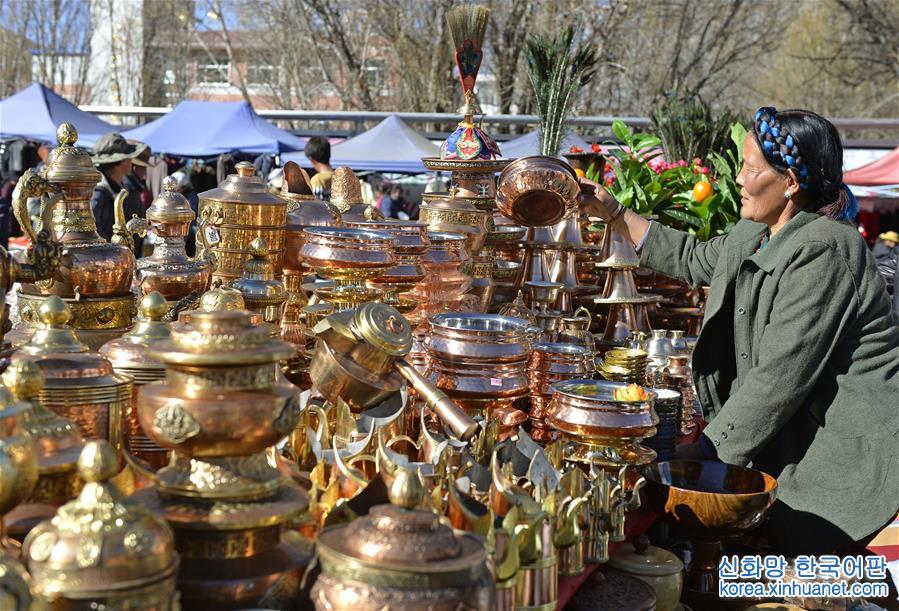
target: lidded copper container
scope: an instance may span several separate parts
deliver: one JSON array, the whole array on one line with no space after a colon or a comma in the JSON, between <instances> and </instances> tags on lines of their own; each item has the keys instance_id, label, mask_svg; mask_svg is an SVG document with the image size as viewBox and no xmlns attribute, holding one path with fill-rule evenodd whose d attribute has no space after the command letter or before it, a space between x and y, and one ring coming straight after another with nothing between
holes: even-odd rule
<instances>
[{"instance_id":1,"label":"lidded copper container","mask_svg":"<svg viewBox=\"0 0 899 611\"><path fill-rule=\"evenodd\" d=\"M151 256L138 259L136 276L143 295L157 290L167 301L177 301L191 293L201 294L209 287L213 265L206 259L188 257L185 248L185 239L196 216L185 197L177 191L177 181L173 176L163 178L163 188L146 211L146 220L141 225L155 236L153 252Z\"/></svg>"},{"instance_id":2,"label":"lidded copper container","mask_svg":"<svg viewBox=\"0 0 899 611\"><path fill-rule=\"evenodd\" d=\"M367 516L358 518L349 524L325 529L317 538L317 554L322 571L311 592L317 611L377 611L383 609L442 611L465 609L484 611L495 609L496 591L487 564L487 551L482 541L473 533L454 533L450 527L441 524L439 516L429 511L417 508L422 502L426 493L417 473L402 468L388 490L391 504L374 506Z\"/></svg>"},{"instance_id":3,"label":"lidded copper container","mask_svg":"<svg viewBox=\"0 0 899 611\"><path fill-rule=\"evenodd\" d=\"M30 341L16 353L39 366L45 377L44 387L39 391L38 398L43 406L76 424L85 438L109 440L115 449L121 447L122 422L132 402L133 384L131 377L115 371L109 359L97 353L91 353L86 345L80 342L69 325L71 311L67 303L55 296L49 296L40 307L38 313L43 322L43 327L35 331Z\"/></svg>"},{"instance_id":4,"label":"lidded copper container","mask_svg":"<svg viewBox=\"0 0 899 611\"><path fill-rule=\"evenodd\" d=\"M31 406L22 413L25 429L35 445L38 464L38 478L36 487L24 501L4 518L6 529L20 540L40 519L52 517L55 509L75 496L81 488L80 482L75 473L77 459L84 444L77 427L69 420L62 418L43 407L36 399L44 383L44 377L39 367L30 361L16 356L3 373L2 379L5 386L19 402Z\"/></svg>"},{"instance_id":5,"label":"lidded copper container","mask_svg":"<svg viewBox=\"0 0 899 611\"><path fill-rule=\"evenodd\" d=\"M163 296L157 292L152 292L142 298L140 306L142 318L137 322L130 332L120 338L107 343L99 350L100 354L108 358L117 373L130 376L134 380L133 397L125 416L124 445L133 456L145 461L156 469L164 466L168 459L168 451L155 443L146 435L140 425L137 414L137 396L142 386L165 378L165 368L162 363L149 355L149 348L156 342L170 338L169 323L162 321L163 316L168 312L168 306Z\"/></svg>"},{"instance_id":6,"label":"lidded copper container","mask_svg":"<svg viewBox=\"0 0 899 611\"><path fill-rule=\"evenodd\" d=\"M303 276L312 272L304 262L301 254L304 242L304 229L311 227L343 226L343 221L337 206L314 198L307 173L294 162L287 162L284 167L284 180L282 184L281 195L287 202L288 211L285 232L286 249L283 265L285 282L289 291L299 293Z\"/></svg>"},{"instance_id":7,"label":"lidded copper container","mask_svg":"<svg viewBox=\"0 0 899 611\"><path fill-rule=\"evenodd\" d=\"M525 320L497 315L470 313L446 313L429 318L430 333L425 343L429 361L427 376L436 387L442 390L470 415L478 415L512 403L528 394L527 364L531 353L530 328Z\"/></svg>"},{"instance_id":8,"label":"lidded copper container","mask_svg":"<svg viewBox=\"0 0 899 611\"><path fill-rule=\"evenodd\" d=\"M62 194L64 200L54 206L52 218L52 228L62 246L60 264L51 280L22 285L18 301L21 321L28 327L35 328L42 324L37 310L49 294L66 299L71 311L71 326L78 331L80 339L95 349L111 338L119 336L129 327L136 312L135 300L130 290L136 265L133 254L127 246L108 243L98 235L90 203L95 186L102 176L95 168L88 152L74 146L78 133L70 123L62 123L57 130L58 145L51 153L41 174L45 181L43 191L51 195ZM29 219L19 218L27 235L34 241L35 235Z\"/></svg>"},{"instance_id":9,"label":"lidded copper container","mask_svg":"<svg viewBox=\"0 0 899 611\"><path fill-rule=\"evenodd\" d=\"M308 495L281 473L276 444L295 428L300 415L299 392L282 377L278 361L293 355L293 346L271 336L271 325L256 321L249 311L190 311L172 326L172 338L153 345L148 354L166 365L166 380L141 387L138 400L138 415L143 429L157 444L173 451L169 464L151 475L156 485L136 491L130 499L165 517L176 533L176 546L184 561L177 582L185 608L222 608L273 607L272 600L294 601L309 558L305 545L291 537L287 527L308 508Z\"/></svg>"},{"instance_id":10,"label":"lidded copper container","mask_svg":"<svg viewBox=\"0 0 899 611\"><path fill-rule=\"evenodd\" d=\"M654 395L651 389L639 387L644 391L645 399L615 399L615 392L625 390L628 385L587 379L576 379L552 384L553 398L546 421L570 442L566 452L566 460L590 464L596 464L605 468L617 468L623 465L643 465L655 459L655 452L639 443L645 438L655 434L658 417L653 410Z\"/></svg>"},{"instance_id":11,"label":"lidded copper container","mask_svg":"<svg viewBox=\"0 0 899 611\"><path fill-rule=\"evenodd\" d=\"M551 442L552 432L545 420L549 409L553 393L550 385L565 380L589 378L596 371L592 354L586 347L575 344L542 342L535 344L528 366L531 408L530 414L531 434L532 438L539 443Z\"/></svg>"},{"instance_id":12,"label":"lidded copper container","mask_svg":"<svg viewBox=\"0 0 899 611\"><path fill-rule=\"evenodd\" d=\"M175 549L173 532L166 522L142 507L127 504L116 487L108 481L120 471L118 455L105 441L92 441L86 445L78 460L79 475L86 483L79 497L61 507L54 519L44 521L32 530L24 541L23 554L41 597L49 609L86 611L94 609L144 609L154 611L174 611L179 608L175 580L179 565L179 556Z\"/></svg>"},{"instance_id":13,"label":"lidded copper container","mask_svg":"<svg viewBox=\"0 0 899 611\"><path fill-rule=\"evenodd\" d=\"M287 216L287 201L269 192L263 180L255 175L255 167L250 162L241 162L236 165L237 174L228 176L217 188L199 194L199 213L197 237L197 252L200 257L206 249L215 254L216 262L213 278L227 284L242 276L244 262L250 255L249 245L257 236L265 239L276 275L280 276L285 252L285 227Z\"/></svg>"},{"instance_id":14,"label":"lidded copper container","mask_svg":"<svg viewBox=\"0 0 899 611\"><path fill-rule=\"evenodd\" d=\"M271 323L276 325L280 324L285 303L288 297L288 293L282 281L275 279L275 271L269 258L266 241L262 238L255 238L250 245L250 258L244 264L244 275L232 285L234 289L240 291L247 310L260 314L265 322Z\"/></svg>"}]
</instances>

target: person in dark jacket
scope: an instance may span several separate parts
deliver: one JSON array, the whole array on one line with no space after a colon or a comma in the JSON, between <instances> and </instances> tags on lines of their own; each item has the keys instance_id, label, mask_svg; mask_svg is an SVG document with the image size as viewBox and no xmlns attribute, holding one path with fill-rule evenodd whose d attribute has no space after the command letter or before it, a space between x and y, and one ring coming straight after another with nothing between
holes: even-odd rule
<instances>
[{"instance_id":1,"label":"person in dark jacket","mask_svg":"<svg viewBox=\"0 0 899 611\"><path fill-rule=\"evenodd\" d=\"M146 148L145 144L127 141L120 133L110 133L103 136L96 142L92 159L103 176L94 189L91 204L99 235L107 240L111 240L115 221L113 203L116 196L124 187L126 177L132 173L132 161ZM144 210L138 193L129 193L124 205L124 213L126 221L134 215L144 218ZM140 257L140 251L136 250L135 255Z\"/></svg>"},{"instance_id":2,"label":"person in dark jacket","mask_svg":"<svg viewBox=\"0 0 899 611\"><path fill-rule=\"evenodd\" d=\"M763 108L756 114L754 130L745 138L740 175L741 219L728 234L702 243L693 236L647 220L624 208L600 186L590 183L597 195L583 191L584 211L606 219L640 249L640 264L698 285L711 285L702 329L692 356L697 395L709 420L698 444L679 447L678 457L713 460L760 469L778 479L777 499L764 528L773 552L786 555L835 553L855 555L896 515L899 505L899 337L885 283L863 238L849 222L858 206L842 179L842 147L838 131L829 121L810 111Z\"/></svg>"}]
</instances>

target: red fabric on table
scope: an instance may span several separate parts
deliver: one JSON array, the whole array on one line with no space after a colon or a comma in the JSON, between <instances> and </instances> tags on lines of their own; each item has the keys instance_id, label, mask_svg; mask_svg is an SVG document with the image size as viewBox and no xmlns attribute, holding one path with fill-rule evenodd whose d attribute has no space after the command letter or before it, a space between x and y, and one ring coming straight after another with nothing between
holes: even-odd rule
<instances>
[{"instance_id":1,"label":"red fabric on table","mask_svg":"<svg viewBox=\"0 0 899 611\"><path fill-rule=\"evenodd\" d=\"M587 564L583 574L575 576L559 577L559 582L557 604L557 610L562 610L567 604L575 593L586 581L591 574L603 565L597 564ZM630 541L647 531L657 518L656 513L644 507L628 514L625 527L626 540ZM695 421L697 425L693 432L689 435L678 438L678 444L696 443L705 424L701 417L696 416ZM612 555L621 543L609 543L609 554Z\"/></svg>"}]
</instances>

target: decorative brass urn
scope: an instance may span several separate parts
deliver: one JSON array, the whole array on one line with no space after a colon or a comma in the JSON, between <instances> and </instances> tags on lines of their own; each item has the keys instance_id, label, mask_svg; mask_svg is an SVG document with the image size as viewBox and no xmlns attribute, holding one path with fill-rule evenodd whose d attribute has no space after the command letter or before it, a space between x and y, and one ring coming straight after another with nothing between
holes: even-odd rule
<instances>
[{"instance_id":1,"label":"decorative brass urn","mask_svg":"<svg viewBox=\"0 0 899 611\"><path fill-rule=\"evenodd\" d=\"M149 475L156 484L133 493L131 500L164 516L176 532L176 546L184 561L177 581L185 609L242 609L250 607L293 609L298 605L299 582L310 558L307 545L297 540L287 528L308 508L307 494L281 474L276 444L294 429L300 416L299 392L282 377L278 361L293 355L293 346L272 337L271 325L257 321L249 311L184 312L179 322L173 323L171 339L155 343L147 354L166 365L166 380L142 386L138 399L138 414L142 428L151 439L173 453L169 465Z\"/></svg>"},{"instance_id":2,"label":"decorative brass urn","mask_svg":"<svg viewBox=\"0 0 899 611\"><path fill-rule=\"evenodd\" d=\"M3 383L16 400L29 407L22 414L26 432L31 436L35 447L38 464L38 476L37 485L28 497L4 517L5 526L10 534L20 541L37 522L53 516L56 508L73 498L81 489L81 483L75 472L77 459L84 445L81 435L74 423L49 411L38 402L37 397L44 384L44 376L39 367L30 361L15 357L2 375Z\"/></svg>"},{"instance_id":3,"label":"decorative brass urn","mask_svg":"<svg viewBox=\"0 0 899 611\"><path fill-rule=\"evenodd\" d=\"M179 608L175 580L179 565L179 556L175 549L171 527L145 508L127 505L117 488L108 481L121 470L117 453L104 441L91 441L85 447L78 460L79 475L86 483L79 497L61 507L53 519L44 521L30 532L23 545L23 554L43 603L51 610L78 611L105 609L155 611L175 611Z\"/></svg>"},{"instance_id":4,"label":"decorative brass urn","mask_svg":"<svg viewBox=\"0 0 899 611\"><path fill-rule=\"evenodd\" d=\"M250 258L244 264L244 275L232 285L234 289L240 291L247 309L261 315L264 321L278 326L281 321L285 303L288 298L288 293L283 282L275 278L275 271L268 254L267 245L264 238L256 238L250 244Z\"/></svg>"},{"instance_id":5,"label":"decorative brass urn","mask_svg":"<svg viewBox=\"0 0 899 611\"><path fill-rule=\"evenodd\" d=\"M255 175L255 167L250 162L241 162L236 165L237 174L228 176L217 188L199 194L199 213L197 237L198 256L209 250L215 255L216 265L212 278L227 284L242 276L244 261L250 257L250 243L257 237L265 238L276 274L281 275L285 250L285 227L287 215L287 201L267 190L263 180Z\"/></svg>"},{"instance_id":6,"label":"decorative brass urn","mask_svg":"<svg viewBox=\"0 0 899 611\"><path fill-rule=\"evenodd\" d=\"M442 524L438 515L418 508L427 494L417 472L406 469L399 469L387 493L392 504L375 506L368 515L345 525L325 529L317 538L317 552L322 571L311 592L317 611L378 611L382 609L401 611L455 611L460 609L495 610L496 594L492 577L487 567L487 551L481 539L470 533L455 534L451 528Z\"/></svg>"},{"instance_id":7,"label":"decorative brass urn","mask_svg":"<svg viewBox=\"0 0 899 611\"><path fill-rule=\"evenodd\" d=\"M26 234L35 242L37 235L32 227L25 202L30 197L62 194L62 201L53 207L51 227L62 247L59 266L51 279L22 285L18 300L21 322L32 329L40 326L39 307L51 294L65 299L71 311L71 325L83 342L94 350L110 339L119 336L129 328L136 311L135 297L130 290L136 266L132 251L124 245L108 243L98 235L90 204L94 187L101 177L87 152L74 146L77 136L75 128L69 123L62 123L57 130L58 146L53 150L40 174L27 173L21 178L14 210ZM121 216L122 196L116 200L117 216Z\"/></svg>"},{"instance_id":8,"label":"decorative brass urn","mask_svg":"<svg viewBox=\"0 0 899 611\"><path fill-rule=\"evenodd\" d=\"M132 401L132 380L130 376L115 372L110 362L106 357L90 352L88 346L80 342L74 331L68 324L71 318L71 310L68 303L55 295L45 298L36 312L44 325L35 331L30 341L17 351L18 355L35 363L42 371L46 381L38 393L38 400L44 407L76 424L86 439L106 439L117 449L121 447L122 421Z\"/></svg>"}]
</instances>

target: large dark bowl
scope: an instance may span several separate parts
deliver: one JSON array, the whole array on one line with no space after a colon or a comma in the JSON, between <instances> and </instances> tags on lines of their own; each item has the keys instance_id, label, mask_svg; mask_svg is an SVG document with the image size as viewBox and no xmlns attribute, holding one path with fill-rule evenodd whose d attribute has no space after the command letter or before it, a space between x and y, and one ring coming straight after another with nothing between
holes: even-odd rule
<instances>
[{"instance_id":1,"label":"large dark bowl","mask_svg":"<svg viewBox=\"0 0 899 611\"><path fill-rule=\"evenodd\" d=\"M648 506L685 529L696 538L713 540L740 535L756 527L763 522L775 500L777 483L773 477L760 471L713 461L675 460L643 466L642 473L645 478L644 497Z\"/></svg>"}]
</instances>

